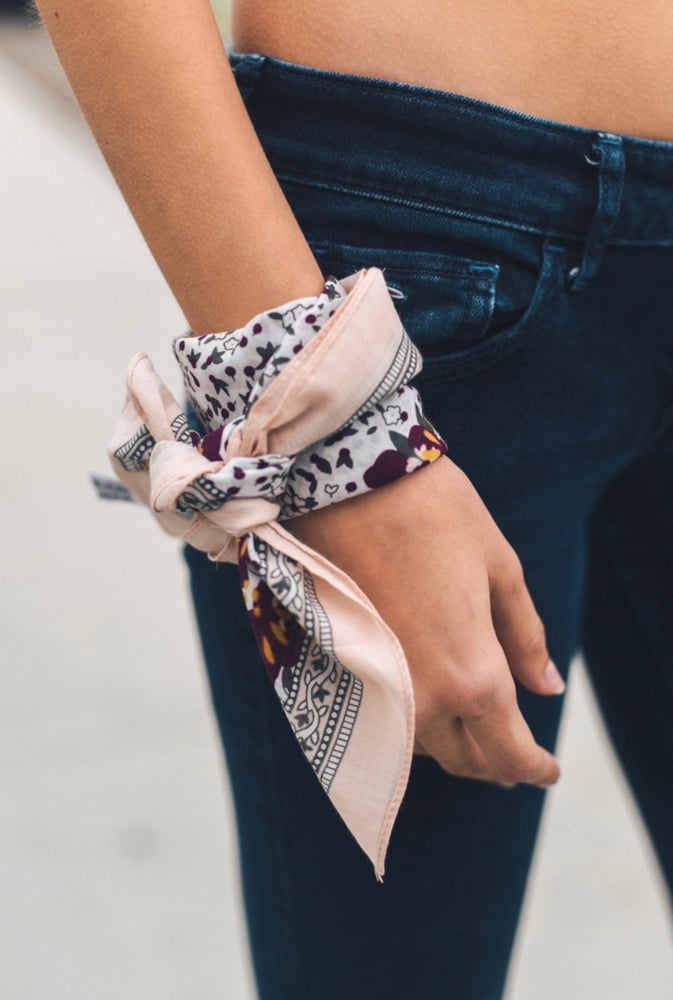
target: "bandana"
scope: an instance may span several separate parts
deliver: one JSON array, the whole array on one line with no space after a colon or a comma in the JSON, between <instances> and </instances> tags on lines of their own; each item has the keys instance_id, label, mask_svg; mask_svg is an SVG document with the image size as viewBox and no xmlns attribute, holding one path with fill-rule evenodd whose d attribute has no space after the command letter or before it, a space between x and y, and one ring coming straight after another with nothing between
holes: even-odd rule
<instances>
[{"instance_id":1,"label":"bandana","mask_svg":"<svg viewBox=\"0 0 673 1000\"><path fill-rule=\"evenodd\" d=\"M135 355L128 366L126 403L107 451L122 485L98 480L100 495L136 499L147 505L167 532L206 552L212 560L237 563L245 605L268 674L298 742L327 795L382 879L388 841L407 783L414 741L414 701L409 669L398 639L354 581L314 550L301 543L282 526L282 521L381 486L432 462L446 452L446 446L422 412L419 394L409 381L421 371L422 360L400 321L380 268L366 268L339 281L330 275L319 296L300 298L259 314L239 330L177 338L174 345L188 397L207 431L203 436L188 427L186 415L154 370L146 354Z\"/></svg>"}]
</instances>

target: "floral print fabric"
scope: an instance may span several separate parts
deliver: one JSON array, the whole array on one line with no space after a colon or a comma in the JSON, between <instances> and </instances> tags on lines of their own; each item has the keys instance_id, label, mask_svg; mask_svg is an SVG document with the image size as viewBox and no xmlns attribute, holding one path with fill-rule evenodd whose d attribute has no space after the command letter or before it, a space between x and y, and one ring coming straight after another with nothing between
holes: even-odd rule
<instances>
[{"instance_id":1,"label":"floral print fabric","mask_svg":"<svg viewBox=\"0 0 673 1000\"><path fill-rule=\"evenodd\" d=\"M417 390L407 384L421 369L420 355L406 335L387 381L347 423L291 458L268 456L244 467L240 460L210 480L229 497L264 494L279 503L279 520L295 516L388 483L438 457L446 448L423 414ZM303 350L347 295L337 278L329 277L318 298L298 300L258 315L242 329L198 337L181 337L174 342L174 352L183 372L186 393L208 432L197 445L209 460L225 459L232 434L246 421L249 410L274 378ZM366 344L362 344L362 363L367 363ZM336 383L344 373L334 372Z\"/></svg>"},{"instance_id":2,"label":"floral print fabric","mask_svg":"<svg viewBox=\"0 0 673 1000\"><path fill-rule=\"evenodd\" d=\"M187 426L186 417L144 355L135 356L129 367L127 401L109 449L112 465L131 493L152 510L164 528L218 560L238 562L243 597L266 669L295 735L316 776L381 877L388 840L407 780L413 745L413 691L400 643L353 581L282 528L281 521L377 487L430 463L446 452L446 446L423 413L418 393L409 381L421 370L421 358L402 327L380 270L371 267L339 281L329 276L320 295L295 300L260 314L239 330L177 338L174 347L189 397L207 431L201 436Z\"/></svg>"}]
</instances>

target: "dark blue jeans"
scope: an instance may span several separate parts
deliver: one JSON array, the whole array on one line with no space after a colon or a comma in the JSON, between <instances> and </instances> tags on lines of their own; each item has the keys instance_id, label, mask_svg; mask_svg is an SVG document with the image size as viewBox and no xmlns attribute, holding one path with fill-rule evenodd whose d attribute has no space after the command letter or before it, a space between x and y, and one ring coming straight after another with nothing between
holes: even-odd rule
<instances>
[{"instance_id":1,"label":"dark blue jeans","mask_svg":"<svg viewBox=\"0 0 673 1000\"><path fill-rule=\"evenodd\" d=\"M403 321L426 358L419 382L427 412L449 444L450 457L468 474L522 561L530 591L546 626L551 654L564 672L577 648L582 647L609 731L645 819L668 883L673 886L673 153L673 144L597 132L541 119L421 86L317 70L264 56L229 54L256 131L294 212L325 273L341 276L368 264L384 268ZM523 785L512 790L447 775L429 758L415 758L408 790L392 839L384 884L379 884L305 762L269 683L248 627L234 567L213 564L191 548L187 556L211 689L235 797L244 892L258 986L262 1000L493 1000L501 996L545 793ZM519 688L520 704L539 742L553 749L563 699L539 697Z\"/></svg>"}]
</instances>

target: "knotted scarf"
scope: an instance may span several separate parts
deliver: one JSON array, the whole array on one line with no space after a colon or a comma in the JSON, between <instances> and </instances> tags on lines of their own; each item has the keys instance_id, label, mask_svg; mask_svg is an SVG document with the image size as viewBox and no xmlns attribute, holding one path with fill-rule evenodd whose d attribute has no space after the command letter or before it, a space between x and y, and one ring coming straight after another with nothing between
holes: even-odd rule
<instances>
[{"instance_id":1,"label":"knotted scarf","mask_svg":"<svg viewBox=\"0 0 673 1000\"><path fill-rule=\"evenodd\" d=\"M260 314L239 330L177 338L173 349L183 372L186 392L207 433L191 430L183 410L142 353L132 359L128 369L126 402L108 450L114 470L132 496L149 507L164 529L217 560L238 563L243 597L266 669L297 740L320 783L381 879L390 835L408 779L414 740L414 700L408 666L398 639L353 580L282 527L282 521L387 483L438 458L447 448L423 414L417 390L409 382L421 369L421 358L402 325L380 269L369 267L340 280L329 276L320 295L297 299Z\"/></svg>"}]
</instances>

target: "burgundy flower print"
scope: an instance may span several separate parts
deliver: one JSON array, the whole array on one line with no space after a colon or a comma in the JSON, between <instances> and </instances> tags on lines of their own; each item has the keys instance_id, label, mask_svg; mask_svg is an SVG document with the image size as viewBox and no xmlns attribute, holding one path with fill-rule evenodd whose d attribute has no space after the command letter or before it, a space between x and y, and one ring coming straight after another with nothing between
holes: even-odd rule
<instances>
[{"instance_id":1,"label":"burgundy flower print","mask_svg":"<svg viewBox=\"0 0 673 1000\"><path fill-rule=\"evenodd\" d=\"M371 467L364 472L364 483L370 490L391 482L410 472L432 462L437 458L446 453L447 446L427 420L412 427L406 437L390 431L390 439L395 449L388 449L380 453Z\"/></svg>"}]
</instances>

